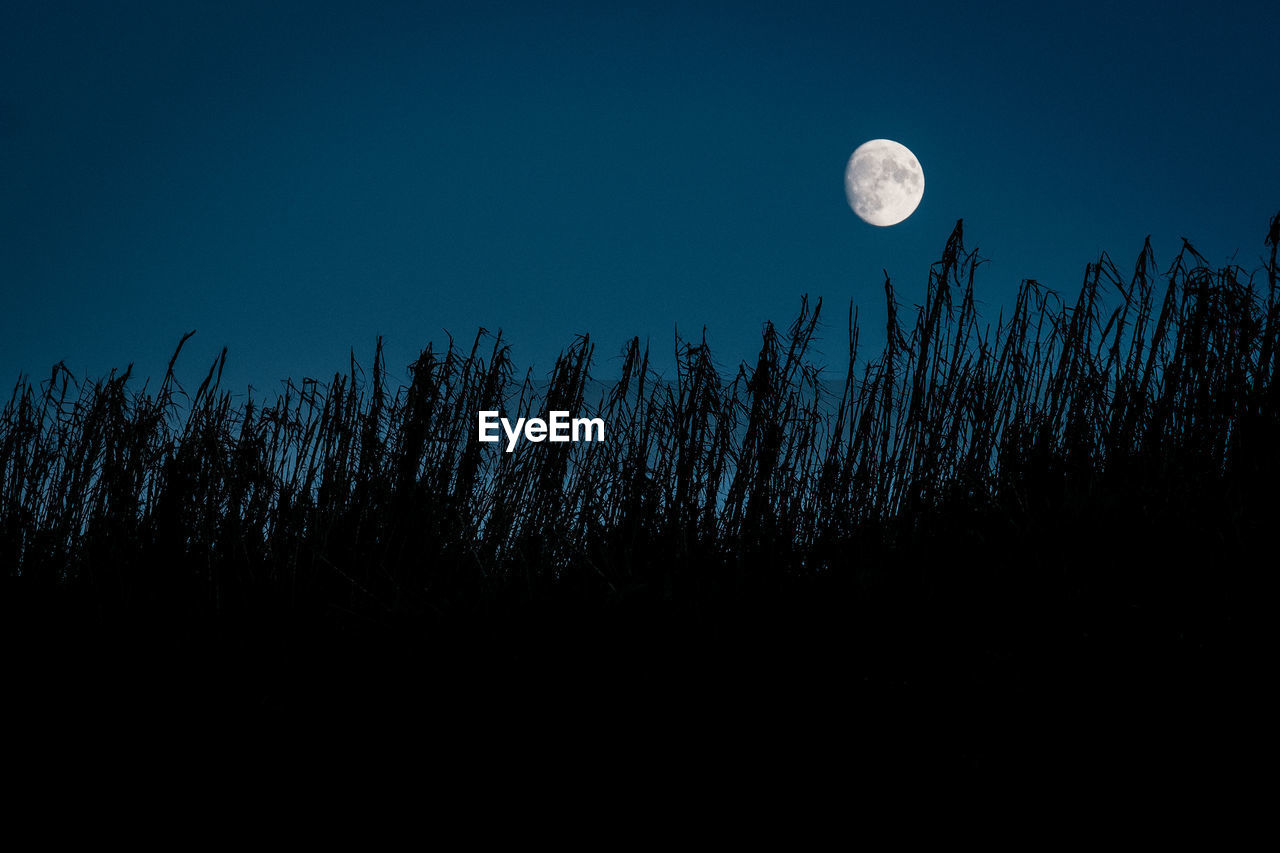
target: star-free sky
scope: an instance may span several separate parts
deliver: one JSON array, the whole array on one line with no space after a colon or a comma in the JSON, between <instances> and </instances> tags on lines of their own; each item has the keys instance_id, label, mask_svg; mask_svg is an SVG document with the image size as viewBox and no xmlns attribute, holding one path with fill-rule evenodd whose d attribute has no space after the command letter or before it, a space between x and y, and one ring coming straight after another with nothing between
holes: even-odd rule
<instances>
[{"instance_id":1,"label":"star-free sky","mask_svg":"<svg viewBox=\"0 0 1280 853\"><path fill-rule=\"evenodd\" d=\"M194 376L229 345L228 386L273 391L283 377L324 376L345 368L350 347L365 361L381 333L397 375L427 342L503 328L519 365L545 368L576 333L591 332L602 378L626 339L641 335L669 366L673 331L707 336L726 367L755 354L763 321L790 322L803 293L826 298L831 323L823 347L836 363L845 349L842 320L851 299L870 328L883 323L882 268L890 272L906 305L920 299L927 273L957 218L965 218L967 243L992 261L979 272L979 293L992 319L1027 276L1069 293L1102 249L1128 269L1148 233L1163 264L1185 235L1212 261L1258 265L1268 217L1280 208L1280 14L1268 3L747 3L387 3L6 0L0 7L0 372L39 378L59 359L83 376L135 361L140 372L157 376L182 333L198 329L182 362ZM873 228L849 211L842 184L845 162L858 143L881 136L905 143L921 160L928 184L920 209L900 226Z\"/></svg>"}]
</instances>

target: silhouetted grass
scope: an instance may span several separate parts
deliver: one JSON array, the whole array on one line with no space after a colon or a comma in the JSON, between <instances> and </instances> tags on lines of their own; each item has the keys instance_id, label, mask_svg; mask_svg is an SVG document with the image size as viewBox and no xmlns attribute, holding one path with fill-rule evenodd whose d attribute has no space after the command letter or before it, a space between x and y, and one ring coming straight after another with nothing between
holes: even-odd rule
<instances>
[{"instance_id":1,"label":"silhouetted grass","mask_svg":"<svg viewBox=\"0 0 1280 853\"><path fill-rule=\"evenodd\" d=\"M134 649L171 644L187 655L230 656L328 666L343 648L411 648L438 667L500 661L507 671L580 659L599 665L660 659L689 666L829 666L869 679L1022 680L1122 670L1214 672L1246 642L1247 613L1269 571L1280 436L1278 214L1266 238L1270 261L1259 272L1212 267L1187 243L1162 273L1147 242L1129 273L1105 255L1089 267L1073 300L1025 280L1010 312L983 319L974 296L980 259L964 248L960 222L930 270L922 304L907 313L887 277L885 349L867 360L858 351L860 311L849 311L847 371L828 377L811 356L823 304L805 301L789 328L766 327L756 363L723 373L704 341L678 341L675 376L660 380L638 338L625 346L616 380L603 387L590 378L596 344L582 336L561 355L546 381L517 373L503 338L481 331L469 346L427 347L402 380L385 367L380 341L368 368L288 385L277 397L239 402L219 386L225 350L193 393L180 387L171 368L157 388L131 388L129 371L83 384L59 363L44 382L19 381L0 416L0 547L13 647L71 646L136 631ZM513 454L475 440L479 409L519 416L559 409L605 418L606 442L520 445Z\"/></svg>"}]
</instances>

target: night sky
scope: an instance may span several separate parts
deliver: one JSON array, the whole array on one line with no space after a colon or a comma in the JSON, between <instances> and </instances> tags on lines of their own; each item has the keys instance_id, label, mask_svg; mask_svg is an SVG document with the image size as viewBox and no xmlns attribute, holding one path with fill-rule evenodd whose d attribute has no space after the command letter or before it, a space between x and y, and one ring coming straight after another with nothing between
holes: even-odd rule
<instances>
[{"instance_id":1,"label":"night sky","mask_svg":"<svg viewBox=\"0 0 1280 853\"><path fill-rule=\"evenodd\" d=\"M60 359L81 376L134 362L142 373L158 374L181 334L195 328L183 376L200 375L223 345L229 346L228 387L273 392L284 377L325 376L346 367L350 347L365 361L381 333L396 373L445 328L468 344L478 326L505 330L519 365L543 367L582 331L598 342L598 377L630 336L649 337L669 365L673 329L707 335L723 365L754 355L763 321L790 322L804 292L827 299L831 324L823 346L834 362L844 349L843 314L852 299L869 327L883 324L882 267L893 276L903 303L914 302L956 219L965 218L967 243L992 261L980 270L979 293L992 320L1024 277L1073 293L1088 261L1106 249L1127 272L1148 233L1163 266L1184 235L1213 262L1257 266L1268 217L1280 208L1280 61L1275 48L1280 16L1270 4L861 4L462 4L207 2L3 2L0 19L0 380L43 375ZM857 144L882 136L910 146L926 170L925 198L912 218L886 230L861 223L844 200L843 166Z\"/></svg>"}]
</instances>

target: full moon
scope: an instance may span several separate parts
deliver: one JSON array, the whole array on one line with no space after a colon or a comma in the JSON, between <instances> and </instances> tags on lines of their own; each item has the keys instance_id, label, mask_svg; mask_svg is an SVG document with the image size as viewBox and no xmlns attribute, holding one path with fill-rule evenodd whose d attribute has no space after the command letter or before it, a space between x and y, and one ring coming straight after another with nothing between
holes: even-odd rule
<instances>
[{"instance_id":1,"label":"full moon","mask_svg":"<svg viewBox=\"0 0 1280 853\"><path fill-rule=\"evenodd\" d=\"M910 150L896 141L885 139L874 139L861 144L850 157L845 172L845 190L849 205L862 220L875 226L890 226L902 222L914 212L922 199L924 188L924 174L918 160Z\"/></svg>"}]
</instances>

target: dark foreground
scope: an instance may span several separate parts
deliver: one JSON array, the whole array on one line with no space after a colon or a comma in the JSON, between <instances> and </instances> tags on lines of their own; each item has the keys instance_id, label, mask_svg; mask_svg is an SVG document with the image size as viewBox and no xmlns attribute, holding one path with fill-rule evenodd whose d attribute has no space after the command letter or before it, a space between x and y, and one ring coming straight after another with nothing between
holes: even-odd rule
<instances>
[{"instance_id":1,"label":"dark foreground","mask_svg":"<svg viewBox=\"0 0 1280 853\"><path fill-rule=\"evenodd\" d=\"M1146 248L1129 276L1102 257L1069 302L1026 282L1012 316L978 321L973 294L975 256L963 249L959 225L933 269L913 329L902 328L889 281L885 350L862 362L851 315L849 372L832 384L808 360L820 308L805 309L786 334L768 328L758 363L722 377L705 344L681 343L675 381L657 382L637 341L625 350L621 378L591 399L593 349L585 338L566 351L545 385L517 380L501 340L421 355L403 386L392 386L378 352L372 370L289 387L275 401L240 401L218 390L218 363L193 395L168 376L157 391L132 391L127 374L82 386L59 367L45 384L19 383L0 423L0 597L9 705L27 716L77 726L164 720L278 731L309 721L398 720L435 732L576 731L615 745L667 732L697 741L739 731L751 743L806 737L866 746L850 720L886 698L929 720L916 739L959 768L998 764L1044 753L1115 759L1171 715L1197 709L1179 735L1179 759L1238 765L1252 753L1250 717L1269 678L1271 584L1280 476L1280 295L1277 291L1277 216L1266 239L1271 261L1264 270L1210 269L1189 245L1163 274ZM529 446L507 455L474 441L473 413L485 407L523 415L552 409L599 412L613 428L608 443ZM957 723L980 704L1004 709L984 715L988 725L1033 725L1053 709L1073 721L1013 742ZM1135 708L1160 708L1142 721L1121 722Z\"/></svg>"}]
</instances>

